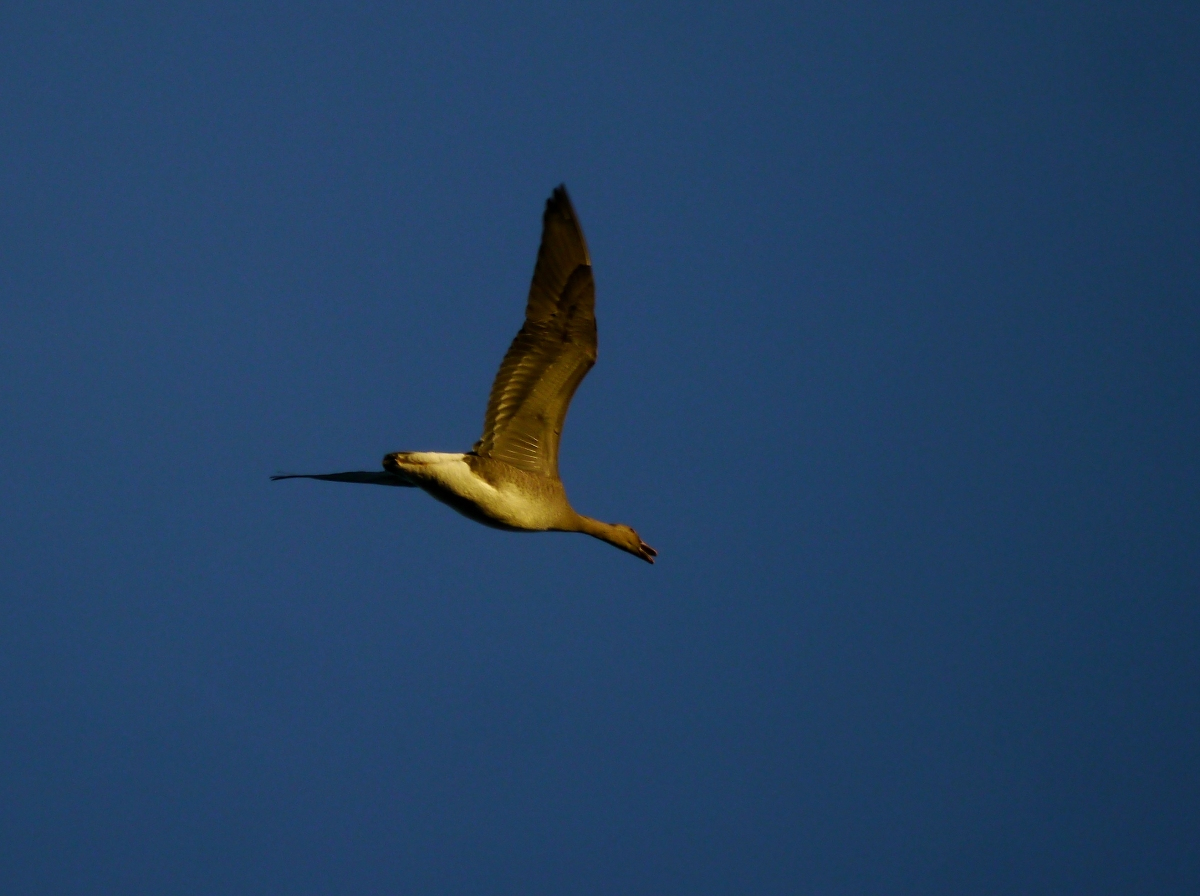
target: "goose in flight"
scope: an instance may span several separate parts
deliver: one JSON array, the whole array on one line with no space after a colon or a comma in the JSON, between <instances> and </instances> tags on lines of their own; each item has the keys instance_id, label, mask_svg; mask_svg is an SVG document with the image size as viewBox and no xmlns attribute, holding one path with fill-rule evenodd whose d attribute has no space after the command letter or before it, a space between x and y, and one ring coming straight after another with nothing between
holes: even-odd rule
<instances>
[{"instance_id":1,"label":"goose in flight","mask_svg":"<svg viewBox=\"0 0 1200 896\"><path fill-rule=\"evenodd\" d=\"M597 358L597 333L594 312L594 284L588 250L579 221L564 186L557 187L546 204L541 241L525 313L525 321L504 358L491 389L481 437L469 453L395 452L383 457L383 470L324 474L276 475L273 480L297 478L419 488L471 519L493 527L514 531L578 531L596 537L653 564L656 553L630 526L602 522L576 512L569 503L558 470L559 441L571 397Z\"/></svg>"}]
</instances>

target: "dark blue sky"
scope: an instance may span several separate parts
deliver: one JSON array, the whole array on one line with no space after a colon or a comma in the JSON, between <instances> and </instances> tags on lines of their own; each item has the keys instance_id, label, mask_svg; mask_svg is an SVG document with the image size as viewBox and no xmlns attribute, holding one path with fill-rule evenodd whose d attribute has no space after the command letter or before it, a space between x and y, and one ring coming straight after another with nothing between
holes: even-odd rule
<instances>
[{"instance_id":1,"label":"dark blue sky","mask_svg":"<svg viewBox=\"0 0 1200 896\"><path fill-rule=\"evenodd\" d=\"M809 4L682 6L272 5L51 6L0 13L0 885L2 893L916 894L1200 893L1200 14L1193 4ZM661 553L655 568L580 535L508 535L473 524L417 492L267 479L272 472L373 468L389 450L466 450L478 436L491 377L520 323L546 196L568 184L592 248L601 358L576 397L563 440L562 475L580 511L635 526Z\"/></svg>"}]
</instances>

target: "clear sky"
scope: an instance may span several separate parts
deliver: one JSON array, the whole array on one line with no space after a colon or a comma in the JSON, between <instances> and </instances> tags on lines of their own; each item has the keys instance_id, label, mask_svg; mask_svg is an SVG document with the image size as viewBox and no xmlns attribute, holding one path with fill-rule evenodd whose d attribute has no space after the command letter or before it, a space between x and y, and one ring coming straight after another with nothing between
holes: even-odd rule
<instances>
[{"instance_id":1,"label":"clear sky","mask_svg":"<svg viewBox=\"0 0 1200 896\"><path fill-rule=\"evenodd\" d=\"M4 894L1161 894L1200 892L1200 9L1195 3L481 4L237 4L7 4L0 17L0 885ZM634 526L661 554L654 568L582 535L512 535L478 526L416 491L269 479L270 473L370 469L392 450L466 451L479 435L491 377L520 322L547 195L566 182L589 239L598 290L599 362L578 392L563 438L562 475L581 512Z\"/></svg>"}]
</instances>

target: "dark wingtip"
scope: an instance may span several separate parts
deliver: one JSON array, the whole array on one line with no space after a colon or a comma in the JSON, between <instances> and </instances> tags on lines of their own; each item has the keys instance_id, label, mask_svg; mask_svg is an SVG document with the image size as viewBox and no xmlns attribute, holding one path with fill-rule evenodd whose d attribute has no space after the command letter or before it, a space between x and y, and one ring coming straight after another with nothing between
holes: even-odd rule
<instances>
[{"instance_id":1,"label":"dark wingtip","mask_svg":"<svg viewBox=\"0 0 1200 896\"><path fill-rule=\"evenodd\" d=\"M569 217L574 218L574 209L568 193L564 183L561 183L553 189L551 197L546 201L545 215L549 216L556 213L564 213Z\"/></svg>"}]
</instances>

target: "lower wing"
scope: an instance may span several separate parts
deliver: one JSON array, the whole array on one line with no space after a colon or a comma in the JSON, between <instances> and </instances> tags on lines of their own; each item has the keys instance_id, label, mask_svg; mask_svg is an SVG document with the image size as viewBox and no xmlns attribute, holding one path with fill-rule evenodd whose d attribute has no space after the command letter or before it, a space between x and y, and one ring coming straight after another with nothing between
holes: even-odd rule
<instances>
[{"instance_id":1,"label":"lower wing","mask_svg":"<svg viewBox=\"0 0 1200 896\"><path fill-rule=\"evenodd\" d=\"M403 477L390 472L353 471L348 472L325 474L285 474L270 476L271 480L302 478L330 481L381 485L399 487L416 487L414 483Z\"/></svg>"}]
</instances>

